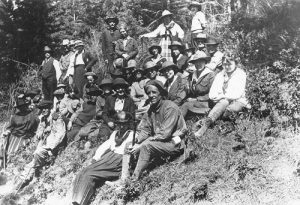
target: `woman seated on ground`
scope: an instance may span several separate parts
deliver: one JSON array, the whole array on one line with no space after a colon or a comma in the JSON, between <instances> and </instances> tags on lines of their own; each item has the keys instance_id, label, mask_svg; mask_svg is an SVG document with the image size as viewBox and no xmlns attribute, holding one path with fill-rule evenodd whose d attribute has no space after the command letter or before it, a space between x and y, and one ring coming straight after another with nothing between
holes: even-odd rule
<instances>
[{"instance_id":1,"label":"woman seated on ground","mask_svg":"<svg viewBox=\"0 0 300 205\"><path fill-rule=\"evenodd\" d=\"M133 140L133 132L131 129L131 120L132 118L130 114L122 111L117 114L115 122L117 126L110 136L110 138L101 145L97 150L94 157L93 156L92 164L82 170L75 180L73 185L72 204L75 205L87 205L91 197L95 194L96 184L103 185L106 180L111 180L118 179L121 173L122 167L122 158L124 154L125 145Z\"/></svg>"},{"instance_id":2,"label":"woman seated on ground","mask_svg":"<svg viewBox=\"0 0 300 205\"><path fill-rule=\"evenodd\" d=\"M135 81L130 88L130 94L137 107L137 111L136 116L137 119L140 119L144 113L148 110L150 104L145 101L149 98L148 97L145 92L144 88L146 84L149 79L144 79L143 77L143 73L144 73L142 69L139 68L134 71Z\"/></svg>"},{"instance_id":3,"label":"woman seated on ground","mask_svg":"<svg viewBox=\"0 0 300 205\"><path fill-rule=\"evenodd\" d=\"M126 94L126 90L127 90L129 86L128 84L124 79L120 78L116 78L113 82L113 86L112 87L115 92L115 94L107 97L103 111L102 115L103 123L100 127L99 130L98 139L103 141L107 140L110 135L114 129L115 127L115 117L114 119L115 114L121 111L130 112L128 113L135 114L135 111L136 107L132 98Z\"/></svg>"},{"instance_id":4,"label":"woman seated on ground","mask_svg":"<svg viewBox=\"0 0 300 205\"><path fill-rule=\"evenodd\" d=\"M99 88L97 84L96 83L97 78L98 80L98 76L93 72L86 72L84 76L86 77L87 81L88 82L84 85L83 90L83 101L86 102L92 101L94 103L95 100L97 100L97 98L95 98L87 94L88 89L92 87L94 87Z\"/></svg>"},{"instance_id":5,"label":"woman seated on ground","mask_svg":"<svg viewBox=\"0 0 300 205\"><path fill-rule=\"evenodd\" d=\"M164 85L168 93L167 99L173 101L176 105L180 106L183 102L186 97L186 89L185 91L186 85L185 87L186 83L182 78L182 74L180 73L178 73L178 66L173 63L174 62L166 61L162 66L160 72L164 74L167 80L165 84Z\"/></svg>"},{"instance_id":6,"label":"woman seated on ground","mask_svg":"<svg viewBox=\"0 0 300 205\"><path fill-rule=\"evenodd\" d=\"M23 147L29 144L31 140L35 134L36 131L39 123L39 119L35 112L29 109L29 105L23 95L21 98L17 98L15 107L16 111L15 112L11 117L10 121L6 129L3 133L3 136L6 137L6 141L5 145L7 156L9 156L16 152Z\"/></svg>"},{"instance_id":7,"label":"woman seated on ground","mask_svg":"<svg viewBox=\"0 0 300 205\"><path fill-rule=\"evenodd\" d=\"M208 95L210 89L214 79L215 75L215 73L209 69L205 67L206 63L210 61L210 57L208 56L204 53L203 54L199 52L192 56L192 59L188 62L190 63L194 65L195 65L196 69L192 76L192 80L189 82L189 86L187 102L186 102L181 106L181 110L184 117L186 117L188 113L189 112L203 115L208 113L210 109L209 103L210 101Z\"/></svg>"},{"instance_id":8,"label":"woman seated on ground","mask_svg":"<svg viewBox=\"0 0 300 205\"><path fill-rule=\"evenodd\" d=\"M241 111L244 108L249 108L251 107L247 100L245 96L246 84L246 79L247 77L245 71L243 71L239 62L238 58L234 52L235 51L227 51L222 61L223 70L217 74L214 80L209 93L209 98L213 101L214 105L212 109L209 113L207 118L201 124L201 121L197 122L197 125L203 124L201 128L195 134L196 137L201 137L206 131L210 125L222 116L226 118L230 116L234 113Z\"/></svg>"},{"instance_id":9,"label":"woman seated on ground","mask_svg":"<svg viewBox=\"0 0 300 205\"><path fill-rule=\"evenodd\" d=\"M99 95L101 95L101 90L96 87L92 87L87 90L86 94L89 95L89 101L83 103L79 109L72 115L68 123L67 128L68 131L67 134L68 143L74 140L75 137L82 127L84 126L94 118L96 114L96 100Z\"/></svg>"},{"instance_id":10,"label":"woman seated on ground","mask_svg":"<svg viewBox=\"0 0 300 205\"><path fill-rule=\"evenodd\" d=\"M111 95L112 93L112 80L110 79L103 79L100 84L99 87L101 90L101 95L97 97L96 106L96 116L91 121L81 128L76 137L74 138L79 139L80 139L84 138L90 140L93 147L98 145L99 144L98 139L97 137L99 133L99 129L102 123L102 114L107 97Z\"/></svg>"}]
</instances>

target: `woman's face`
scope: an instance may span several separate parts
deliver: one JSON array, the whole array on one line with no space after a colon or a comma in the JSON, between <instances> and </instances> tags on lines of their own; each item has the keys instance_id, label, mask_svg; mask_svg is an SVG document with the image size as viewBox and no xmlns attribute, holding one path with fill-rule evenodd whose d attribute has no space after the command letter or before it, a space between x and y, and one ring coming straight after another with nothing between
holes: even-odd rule
<instances>
[{"instance_id":1,"label":"woman's face","mask_svg":"<svg viewBox=\"0 0 300 205\"><path fill-rule=\"evenodd\" d=\"M190 12L191 10L191 15L195 15L198 11L198 8L194 6L192 6Z\"/></svg>"},{"instance_id":2,"label":"woman's face","mask_svg":"<svg viewBox=\"0 0 300 205\"><path fill-rule=\"evenodd\" d=\"M157 75L157 73L156 69L151 69L151 68L147 71L147 75L149 79L155 79Z\"/></svg>"},{"instance_id":3,"label":"woman's face","mask_svg":"<svg viewBox=\"0 0 300 205\"><path fill-rule=\"evenodd\" d=\"M152 51L153 55L157 55L158 53L158 49L157 48L153 48Z\"/></svg>"},{"instance_id":4,"label":"woman's face","mask_svg":"<svg viewBox=\"0 0 300 205\"><path fill-rule=\"evenodd\" d=\"M198 71L202 71L205 67L206 61L204 60L198 60L195 62L195 66L197 70Z\"/></svg>"},{"instance_id":5,"label":"woman's face","mask_svg":"<svg viewBox=\"0 0 300 205\"><path fill-rule=\"evenodd\" d=\"M45 56L46 58L50 58L51 54L49 52L45 52Z\"/></svg>"},{"instance_id":6,"label":"woman's face","mask_svg":"<svg viewBox=\"0 0 300 205\"><path fill-rule=\"evenodd\" d=\"M93 76L87 76L87 80L89 84L93 84L95 80Z\"/></svg>"}]
</instances>

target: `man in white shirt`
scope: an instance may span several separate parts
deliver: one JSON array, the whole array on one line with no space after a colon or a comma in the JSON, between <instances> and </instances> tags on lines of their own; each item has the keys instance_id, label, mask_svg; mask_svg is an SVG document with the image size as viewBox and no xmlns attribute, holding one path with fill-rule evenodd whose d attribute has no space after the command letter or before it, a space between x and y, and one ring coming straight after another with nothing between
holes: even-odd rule
<instances>
[{"instance_id":1,"label":"man in white shirt","mask_svg":"<svg viewBox=\"0 0 300 205\"><path fill-rule=\"evenodd\" d=\"M209 126L223 115L224 118L229 117L233 113L241 111L244 108L251 108L245 96L246 84L246 73L242 70L238 64L238 59L233 52L227 52L222 62L224 69L216 75L210 90L209 94L209 98L213 101L215 105L209 113L207 118L205 119L202 127L195 134L196 137L201 137L205 133ZM201 124L197 121L197 125Z\"/></svg>"},{"instance_id":2,"label":"man in white shirt","mask_svg":"<svg viewBox=\"0 0 300 205\"><path fill-rule=\"evenodd\" d=\"M39 72L42 78L42 90L44 98L44 100L49 100L53 101L54 96L53 94L56 89L57 83L61 74L60 66L58 61L52 57L52 51L50 47L46 46L44 48L45 59L42 63L40 72Z\"/></svg>"}]
</instances>

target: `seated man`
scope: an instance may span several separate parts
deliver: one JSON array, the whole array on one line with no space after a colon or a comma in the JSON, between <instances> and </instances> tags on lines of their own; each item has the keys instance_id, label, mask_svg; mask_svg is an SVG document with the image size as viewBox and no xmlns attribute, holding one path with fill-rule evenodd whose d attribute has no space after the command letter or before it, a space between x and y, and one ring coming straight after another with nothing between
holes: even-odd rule
<instances>
[{"instance_id":1,"label":"seated man","mask_svg":"<svg viewBox=\"0 0 300 205\"><path fill-rule=\"evenodd\" d=\"M177 72L179 71L178 66L173 63L169 61L165 61L167 62L164 62L160 71L161 72L164 74L167 80L165 84L164 85L168 92L167 99L173 101L176 105L180 106L183 102L186 97L186 83L182 77L182 74Z\"/></svg>"},{"instance_id":2,"label":"seated man","mask_svg":"<svg viewBox=\"0 0 300 205\"><path fill-rule=\"evenodd\" d=\"M117 179L121 173L122 167L122 158L124 154L125 146L127 143L131 143L133 139L133 131L130 129L131 125L132 118L130 114L122 111L116 115L117 120L115 121L117 125L115 129L110 136L110 138L101 145L100 145L95 154L92 160L92 164L82 170L79 175L77 175L73 185L72 204L75 205L87 205L90 199L95 192L96 184L102 185L106 180L110 180Z\"/></svg>"},{"instance_id":3,"label":"seated man","mask_svg":"<svg viewBox=\"0 0 300 205\"><path fill-rule=\"evenodd\" d=\"M224 54L220 51L218 50L218 46L219 42L213 38L209 38L205 44L208 52L211 58L210 62L207 65L206 63L206 67L213 71L217 71L215 70L221 71L222 69L222 59Z\"/></svg>"},{"instance_id":4,"label":"seated man","mask_svg":"<svg viewBox=\"0 0 300 205\"><path fill-rule=\"evenodd\" d=\"M210 110L208 94L215 76L215 73L209 69L205 67L206 63L209 62L210 58L204 53L199 52L192 56L192 59L188 62L195 65L196 69L192 76L192 80L189 82L188 91L188 95L187 102L184 103L181 107L182 113L184 117L186 117L189 111L190 112L198 114L206 114Z\"/></svg>"},{"instance_id":5,"label":"seated man","mask_svg":"<svg viewBox=\"0 0 300 205\"><path fill-rule=\"evenodd\" d=\"M137 133L136 144L130 149L130 153L139 155L137 164L133 176L133 180L138 180L141 176L142 172L147 168L152 158L157 157L176 156L180 154L182 148L181 139L185 136L187 129L185 121L178 106L171 101L162 99L168 94L161 82L156 80L150 80L147 84L145 89L150 101L150 107L147 113L143 117L137 129Z\"/></svg>"},{"instance_id":6,"label":"seated man","mask_svg":"<svg viewBox=\"0 0 300 205\"><path fill-rule=\"evenodd\" d=\"M183 73L183 71L187 68L188 64L188 55L187 57L184 53L184 47L180 42L176 41L174 41L169 47L172 51L173 62L178 66L179 72Z\"/></svg>"},{"instance_id":7,"label":"seated man","mask_svg":"<svg viewBox=\"0 0 300 205\"><path fill-rule=\"evenodd\" d=\"M203 125L195 134L196 137L201 137L206 131L210 125L223 115L223 117L228 117L231 113L240 111L244 108L252 107L248 103L245 96L246 80L247 77L245 72L241 68L239 64L238 59L232 52L228 52L225 56L222 62L224 69L216 75L210 90L209 94L209 98L213 101L215 105L209 113L207 118L204 120ZM201 122L197 122L197 125L201 124Z\"/></svg>"}]
</instances>

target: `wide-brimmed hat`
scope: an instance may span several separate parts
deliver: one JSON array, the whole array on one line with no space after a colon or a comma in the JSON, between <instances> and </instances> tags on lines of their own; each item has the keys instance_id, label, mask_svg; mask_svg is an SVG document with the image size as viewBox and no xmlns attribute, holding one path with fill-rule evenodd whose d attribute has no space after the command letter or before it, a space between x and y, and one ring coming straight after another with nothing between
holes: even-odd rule
<instances>
[{"instance_id":1,"label":"wide-brimmed hat","mask_svg":"<svg viewBox=\"0 0 300 205\"><path fill-rule=\"evenodd\" d=\"M62 45L65 46L70 45L70 41L68 39L64 39L62 42Z\"/></svg>"},{"instance_id":2,"label":"wide-brimmed hat","mask_svg":"<svg viewBox=\"0 0 300 205\"><path fill-rule=\"evenodd\" d=\"M220 43L217 39L213 38L208 38L206 43L204 44L207 45L218 45Z\"/></svg>"},{"instance_id":3,"label":"wide-brimmed hat","mask_svg":"<svg viewBox=\"0 0 300 205\"><path fill-rule=\"evenodd\" d=\"M110 20L111 21L115 22L116 26L119 22L119 19L115 16L107 16L105 19L105 23L108 24L109 24Z\"/></svg>"},{"instance_id":4,"label":"wide-brimmed hat","mask_svg":"<svg viewBox=\"0 0 300 205\"><path fill-rule=\"evenodd\" d=\"M113 83L111 79L106 78L104 79L103 79L99 85L99 88L101 88L105 86L112 86Z\"/></svg>"},{"instance_id":5,"label":"wide-brimmed hat","mask_svg":"<svg viewBox=\"0 0 300 205\"><path fill-rule=\"evenodd\" d=\"M167 16L171 16L174 14L170 12L171 11L165 10L162 12L162 14L161 18L163 18Z\"/></svg>"},{"instance_id":6,"label":"wide-brimmed hat","mask_svg":"<svg viewBox=\"0 0 300 205\"><path fill-rule=\"evenodd\" d=\"M98 77L94 72L87 72L83 75L87 78L87 76L92 76L95 80L99 78Z\"/></svg>"},{"instance_id":7,"label":"wide-brimmed hat","mask_svg":"<svg viewBox=\"0 0 300 205\"><path fill-rule=\"evenodd\" d=\"M85 46L84 45L83 41L79 40L76 40L75 43L75 47L81 46Z\"/></svg>"},{"instance_id":8,"label":"wide-brimmed hat","mask_svg":"<svg viewBox=\"0 0 300 205\"><path fill-rule=\"evenodd\" d=\"M199 11L200 11L202 7L201 3L200 3L196 1L192 1L188 7L188 8L190 11L192 7L197 7Z\"/></svg>"},{"instance_id":9,"label":"wide-brimmed hat","mask_svg":"<svg viewBox=\"0 0 300 205\"><path fill-rule=\"evenodd\" d=\"M53 95L64 95L65 94L65 90L63 89L58 89L54 91Z\"/></svg>"},{"instance_id":10,"label":"wide-brimmed hat","mask_svg":"<svg viewBox=\"0 0 300 205\"><path fill-rule=\"evenodd\" d=\"M26 101L26 99L18 97L16 99L16 103L14 107L16 108L30 104Z\"/></svg>"},{"instance_id":11,"label":"wide-brimmed hat","mask_svg":"<svg viewBox=\"0 0 300 205\"><path fill-rule=\"evenodd\" d=\"M86 89L86 91L87 95L94 96L98 96L102 95L103 91L102 93L102 90L97 87L93 86L91 87Z\"/></svg>"},{"instance_id":12,"label":"wide-brimmed hat","mask_svg":"<svg viewBox=\"0 0 300 205\"><path fill-rule=\"evenodd\" d=\"M192 56L190 60L189 59L189 63L193 63L200 60L205 60L203 61L209 62L211 58L211 57L206 54L206 53L202 51L198 51L200 52L197 52L193 55Z\"/></svg>"},{"instance_id":13,"label":"wide-brimmed hat","mask_svg":"<svg viewBox=\"0 0 300 205\"><path fill-rule=\"evenodd\" d=\"M125 69L133 68L136 68L137 64L136 60L132 59L127 62L127 67L126 65Z\"/></svg>"},{"instance_id":14,"label":"wide-brimmed hat","mask_svg":"<svg viewBox=\"0 0 300 205\"><path fill-rule=\"evenodd\" d=\"M158 71L163 72L167 69L171 69L170 68L174 70L175 73L178 72L178 68L179 69L177 65L170 61L165 61L162 65L161 69Z\"/></svg>"},{"instance_id":15,"label":"wide-brimmed hat","mask_svg":"<svg viewBox=\"0 0 300 205\"><path fill-rule=\"evenodd\" d=\"M46 52L52 52L52 50L49 46L45 46L43 51Z\"/></svg>"},{"instance_id":16,"label":"wide-brimmed hat","mask_svg":"<svg viewBox=\"0 0 300 205\"><path fill-rule=\"evenodd\" d=\"M191 44L187 43L186 43L184 47L184 52L191 51L194 53L195 51L195 46L194 48Z\"/></svg>"},{"instance_id":17,"label":"wide-brimmed hat","mask_svg":"<svg viewBox=\"0 0 300 205\"><path fill-rule=\"evenodd\" d=\"M25 97L29 96L27 97L33 97L31 98L35 97L35 96L40 94L41 92L41 90L37 88L35 89L31 89L26 91L24 95Z\"/></svg>"},{"instance_id":18,"label":"wide-brimmed hat","mask_svg":"<svg viewBox=\"0 0 300 205\"><path fill-rule=\"evenodd\" d=\"M151 61L149 61L145 63L144 66L144 71L146 72L150 69L156 69L157 71L158 67L157 64Z\"/></svg>"},{"instance_id":19,"label":"wide-brimmed hat","mask_svg":"<svg viewBox=\"0 0 300 205\"><path fill-rule=\"evenodd\" d=\"M42 109L51 109L53 105L53 102L49 100L44 100L40 102L37 106L37 108Z\"/></svg>"},{"instance_id":20,"label":"wide-brimmed hat","mask_svg":"<svg viewBox=\"0 0 300 205\"><path fill-rule=\"evenodd\" d=\"M114 78L123 78L124 74L123 73L120 69L116 69L116 70L110 73L110 75Z\"/></svg>"},{"instance_id":21,"label":"wide-brimmed hat","mask_svg":"<svg viewBox=\"0 0 300 205\"><path fill-rule=\"evenodd\" d=\"M114 89L117 85L118 86L124 87L123 86L127 88L129 85L123 78L117 78L113 80L113 85L112 85Z\"/></svg>"},{"instance_id":22,"label":"wide-brimmed hat","mask_svg":"<svg viewBox=\"0 0 300 205\"><path fill-rule=\"evenodd\" d=\"M162 96L166 96L168 95L168 91L165 88L162 82L158 80L149 80L146 84L144 88L144 89L147 94L147 90L148 86L152 85L153 86L157 87L159 91Z\"/></svg>"},{"instance_id":23,"label":"wide-brimmed hat","mask_svg":"<svg viewBox=\"0 0 300 205\"><path fill-rule=\"evenodd\" d=\"M158 44L154 44L150 46L149 49L148 48L150 54L153 55L152 49L153 50L154 49L158 49L158 53L161 53L162 49L161 46L157 45Z\"/></svg>"},{"instance_id":24,"label":"wide-brimmed hat","mask_svg":"<svg viewBox=\"0 0 300 205\"><path fill-rule=\"evenodd\" d=\"M181 53L183 51L184 47L179 41L173 41L171 45L168 46L168 48L172 50L173 49L178 48L180 51Z\"/></svg>"}]
</instances>

